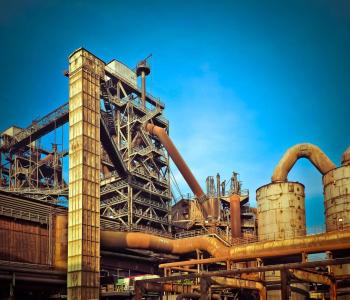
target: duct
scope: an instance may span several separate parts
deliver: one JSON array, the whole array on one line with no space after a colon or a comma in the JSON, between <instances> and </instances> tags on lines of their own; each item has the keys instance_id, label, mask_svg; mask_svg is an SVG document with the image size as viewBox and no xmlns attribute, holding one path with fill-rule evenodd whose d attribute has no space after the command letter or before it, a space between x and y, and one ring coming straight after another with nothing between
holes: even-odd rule
<instances>
[{"instance_id":1,"label":"duct","mask_svg":"<svg viewBox=\"0 0 350 300\"><path fill-rule=\"evenodd\" d=\"M175 254L181 254L193 252L197 249L204 251L215 257L221 257L236 261L255 259L257 256L262 258L284 256L298 254L303 252L308 253L317 253L332 250L350 249L350 230L339 231L331 232L285 240L271 241L240 245L236 245L232 247L227 247L217 239L215 237L201 236L187 238L174 240L145 233L101 231L101 244L104 249L113 250L128 248L133 248L146 249ZM193 260L191 264L196 264L196 260ZM177 262L175 266L179 266Z\"/></svg>"},{"instance_id":2,"label":"duct","mask_svg":"<svg viewBox=\"0 0 350 300\"><path fill-rule=\"evenodd\" d=\"M313 253L324 252L330 250L350 249L350 230L345 230L343 231L338 231L307 236L290 239L274 241L270 241L255 243L244 245L231 247L229 253L229 258L236 260L244 260L253 259L257 257L265 258L270 257L275 257L291 255L303 253Z\"/></svg>"},{"instance_id":3,"label":"duct","mask_svg":"<svg viewBox=\"0 0 350 300\"><path fill-rule=\"evenodd\" d=\"M323 284L326 285L331 286L333 283L330 277L325 275L314 273L306 271L299 270L295 269L290 269L289 272L296 278L302 281L306 282Z\"/></svg>"},{"instance_id":4,"label":"duct","mask_svg":"<svg viewBox=\"0 0 350 300\"><path fill-rule=\"evenodd\" d=\"M146 131L153 135L157 136L161 142L168 152L173 161L179 170L189 186L197 198L201 202L206 198L204 193L202 189L194 176L184 160L175 146L163 128L157 126L150 123L147 123L145 126Z\"/></svg>"},{"instance_id":5,"label":"duct","mask_svg":"<svg viewBox=\"0 0 350 300\"><path fill-rule=\"evenodd\" d=\"M289 172L299 158L307 158L321 173L323 175L332 170L336 168L335 164L332 162L320 148L316 146L311 144L306 143L304 144L298 144L288 149L279 162L275 168L272 177L272 182L283 182L287 181L287 176Z\"/></svg>"},{"instance_id":6,"label":"duct","mask_svg":"<svg viewBox=\"0 0 350 300\"><path fill-rule=\"evenodd\" d=\"M101 231L101 243L104 249L112 251L119 249L131 248L152 250L162 252L176 254L183 254L193 252L197 250L207 251L206 252L215 257L227 256L228 252L228 248L224 246L224 244L216 238L207 236L201 236L179 239L174 240L149 234L137 232L125 232L105 231Z\"/></svg>"},{"instance_id":7,"label":"duct","mask_svg":"<svg viewBox=\"0 0 350 300\"><path fill-rule=\"evenodd\" d=\"M259 291L259 299L262 300L266 300L266 287L260 282L235 278L219 277L214 276L210 279L216 284L223 286L235 288L250 289Z\"/></svg>"},{"instance_id":8,"label":"duct","mask_svg":"<svg viewBox=\"0 0 350 300\"><path fill-rule=\"evenodd\" d=\"M345 152L343 154L341 158L341 162L343 166L348 165L350 165L350 145Z\"/></svg>"},{"instance_id":9,"label":"duct","mask_svg":"<svg viewBox=\"0 0 350 300\"><path fill-rule=\"evenodd\" d=\"M240 245L236 245L232 247L227 247L215 237L205 236L199 236L180 239L171 239L150 234L138 232L129 232L101 231L101 247L103 250L116 251L127 248L152 250L165 253L178 254L183 254L193 252L197 250L205 251L214 257L221 258L234 261L253 260L257 257L263 258L285 256L303 253L320 253L320 252L350 249L350 230L342 230L323 233L321 234L284 240L262 242ZM66 254L61 251L55 253L55 261L66 261ZM68 229L65 227L59 236L62 243L66 240L64 232ZM167 267L176 266L180 266L179 262L167 264ZM197 261L186 262L190 265L195 265Z\"/></svg>"},{"instance_id":10,"label":"duct","mask_svg":"<svg viewBox=\"0 0 350 300\"><path fill-rule=\"evenodd\" d=\"M231 226L231 235L233 239L242 237L241 236L241 218L240 203L240 199L239 195L233 193L230 197L230 206Z\"/></svg>"},{"instance_id":11,"label":"duct","mask_svg":"<svg viewBox=\"0 0 350 300\"><path fill-rule=\"evenodd\" d=\"M292 269L288 271L296 278L305 282L316 283L327 285L329 286L329 290L330 300L332 300L336 299L336 293L337 295L336 287L336 283L328 276L310 272L294 269Z\"/></svg>"}]
</instances>

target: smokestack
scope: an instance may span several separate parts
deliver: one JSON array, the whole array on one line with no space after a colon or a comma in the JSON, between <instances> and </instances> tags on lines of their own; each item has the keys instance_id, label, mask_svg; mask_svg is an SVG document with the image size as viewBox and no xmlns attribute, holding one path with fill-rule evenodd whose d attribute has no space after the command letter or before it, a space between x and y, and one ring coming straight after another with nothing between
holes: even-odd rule
<instances>
[{"instance_id":1,"label":"smokestack","mask_svg":"<svg viewBox=\"0 0 350 300\"><path fill-rule=\"evenodd\" d=\"M231 233L232 239L239 238L241 237L241 220L240 201L240 196L236 194L232 194L230 197L230 205L231 225Z\"/></svg>"},{"instance_id":2,"label":"smokestack","mask_svg":"<svg viewBox=\"0 0 350 300\"><path fill-rule=\"evenodd\" d=\"M138 63L136 71L137 76L140 76L141 74L141 93L142 107L144 107L145 109L146 103L146 76L150 74L150 67L146 60L142 60L142 61Z\"/></svg>"},{"instance_id":3,"label":"smokestack","mask_svg":"<svg viewBox=\"0 0 350 300\"><path fill-rule=\"evenodd\" d=\"M224 180L221 184L221 190L222 188L221 195L223 195L224 196L226 192L225 190L226 184L226 180Z\"/></svg>"},{"instance_id":4,"label":"smokestack","mask_svg":"<svg viewBox=\"0 0 350 300\"><path fill-rule=\"evenodd\" d=\"M216 177L217 183L217 198L218 214L218 220L220 220L221 210L221 188L220 175L218 172Z\"/></svg>"}]
</instances>

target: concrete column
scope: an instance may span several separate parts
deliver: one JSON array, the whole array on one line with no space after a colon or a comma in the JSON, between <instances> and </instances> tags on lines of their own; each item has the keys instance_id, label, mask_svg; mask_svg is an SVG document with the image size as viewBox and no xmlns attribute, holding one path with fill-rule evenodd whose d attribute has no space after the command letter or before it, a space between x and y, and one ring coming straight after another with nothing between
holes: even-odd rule
<instances>
[{"instance_id":1,"label":"concrete column","mask_svg":"<svg viewBox=\"0 0 350 300\"><path fill-rule=\"evenodd\" d=\"M78 49L69 56L69 123L70 130L69 135L69 191L68 238L67 294L69 300L92 299L99 299L100 257L100 79L104 73L104 63L93 55L84 49Z\"/></svg>"}]
</instances>

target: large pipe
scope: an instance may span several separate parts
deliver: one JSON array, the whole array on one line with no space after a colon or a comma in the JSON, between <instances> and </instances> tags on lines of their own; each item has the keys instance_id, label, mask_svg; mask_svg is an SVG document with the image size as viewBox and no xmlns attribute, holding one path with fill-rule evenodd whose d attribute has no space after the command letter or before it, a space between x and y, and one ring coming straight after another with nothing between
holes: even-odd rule
<instances>
[{"instance_id":1,"label":"large pipe","mask_svg":"<svg viewBox=\"0 0 350 300\"><path fill-rule=\"evenodd\" d=\"M298 144L288 149L279 162L275 168L272 177L272 182L283 182L287 181L287 177L289 172L293 166L299 158L307 158L321 173L323 175L332 170L336 168L335 164L332 162L320 148L312 144L305 143L303 144Z\"/></svg>"},{"instance_id":2,"label":"large pipe","mask_svg":"<svg viewBox=\"0 0 350 300\"><path fill-rule=\"evenodd\" d=\"M327 285L329 286L329 290L330 300L335 300L336 298L337 293L336 286L336 282L334 281L328 276L322 274L314 273L306 271L294 269L291 269L290 272L294 277L300 280L305 282L316 283Z\"/></svg>"},{"instance_id":3,"label":"large pipe","mask_svg":"<svg viewBox=\"0 0 350 300\"><path fill-rule=\"evenodd\" d=\"M201 236L179 239L171 239L157 236L150 234L138 232L125 232L105 231L101 231L101 242L102 248L112 251L116 251L119 249L131 248L138 249L144 249L158 251L163 253L182 254L193 252L197 250L205 251L215 257L227 256L229 248L224 246L224 245L219 239L206 236Z\"/></svg>"},{"instance_id":4,"label":"large pipe","mask_svg":"<svg viewBox=\"0 0 350 300\"><path fill-rule=\"evenodd\" d=\"M146 131L153 135L157 136L161 142L168 152L173 161L179 170L189 186L195 195L200 201L205 199L205 195L202 189L194 176L184 160L164 129L148 122L145 126Z\"/></svg>"},{"instance_id":5,"label":"large pipe","mask_svg":"<svg viewBox=\"0 0 350 300\"><path fill-rule=\"evenodd\" d=\"M339 250L350 249L350 230L343 230L296 238L283 240L261 242L228 247L214 237L201 236L181 239L171 239L160 237L144 233L104 231L101 232L101 240L102 248L114 251L119 249L130 248L146 249L175 254L181 254L193 252L197 249L208 252L214 257L221 257L229 260L240 261L254 259L257 257L264 258L293 255L303 253L316 253L334 250ZM196 260L193 260L191 265L196 264ZM179 266L177 262L173 266Z\"/></svg>"},{"instance_id":6,"label":"large pipe","mask_svg":"<svg viewBox=\"0 0 350 300\"><path fill-rule=\"evenodd\" d=\"M350 249L350 230L330 232L291 239L275 241L270 241L227 247L215 237L203 236L192 237L180 239L171 239L140 232L129 232L101 231L101 248L104 250L116 251L127 248L154 250L165 253L178 254L183 254L193 252L197 250L205 251L215 258L224 258L228 260L239 261L254 259L257 257L262 258L293 255L303 253L317 253L329 251ZM55 261L66 261L67 253L59 252L55 253L61 257L56 257ZM193 265L196 264L196 259L187 264ZM60 236L64 240L65 233L63 231ZM176 266L180 266L179 263L172 263ZM171 263L166 267L172 267ZM67 231L67 227L63 230Z\"/></svg>"},{"instance_id":7,"label":"large pipe","mask_svg":"<svg viewBox=\"0 0 350 300\"><path fill-rule=\"evenodd\" d=\"M240 196L236 194L232 194L229 199L230 199L230 207L231 227L231 233L232 239L239 238L241 237L241 219L240 200Z\"/></svg>"},{"instance_id":8,"label":"large pipe","mask_svg":"<svg viewBox=\"0 0 350 300\"><path fill-rule=\"evenodd\" d=\"M259 299L262 300L266 300L266 288L261 282L249 280L245 280L237 278L217 277L215 276L210 279L214 282L214 283L219 285L222 286L234 288L240 288L245 289L258 290L259 294Z\"/></svg>"},{"instance_id":9,"label":"large pipe","mask_svg":"<svg viewBox=\"0 0 350 300\"><path fill-rule=\"evenodd\" d=\"M146 101L146 76L145 71L142 71L141 74L141 89L142 91L141 96L142 102L142 106L145 107Z\"/></svg>"}]
</instances>

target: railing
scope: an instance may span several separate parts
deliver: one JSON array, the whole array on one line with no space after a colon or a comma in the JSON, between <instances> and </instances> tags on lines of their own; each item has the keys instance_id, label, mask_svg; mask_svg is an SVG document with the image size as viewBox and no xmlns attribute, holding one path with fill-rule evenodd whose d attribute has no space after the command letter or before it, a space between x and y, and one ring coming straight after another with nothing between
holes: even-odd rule
<instances>
[{"instance_id":1,"label":"railing","mask_svg":"<svg viewBox=\"0 0 350 300\"><path fill-rule=\"evenodd\" d=\"M254 214L254 209L251 207L246 206L242 206L241 209L241 213L244 214Z\"/></svg>"},{"instance_id":2,"label":"railing","mask_svg":"<svg viewBox=\"0 0 350 300\"><path fill-rule=\"evenodd\" d=\"M105 70L128 84L130 86L136 90L140 93L142 93L141 92L138 87L135 83L126 78L121 74L115 70L107 66L105 66ZM151 99L155 102L159 104L159 106L160 106L164 107L165 105L160 100L160 98L155 97L149 93L146 92L146 96Z\"/></svg>"},{"instance_id":3,"label":"railing","mask_svg":"<svg viewBox=\"0 0 350 300\"><path fill-rule=\"evenodd\" d=\"M321 234L326 232L326 228L324 224L319 226L315 226L307 227L306 230L293 230L275 233L261 234L258 236L248 236L240 238L231 239L231 242L233 245L238 244L256 243L257 242L274 241L297 238ZM350 222L347 224L343 224L342 226L338 226L334 231L337 230L350 229Z\"/></svg>"},{"instance_id":4,"label":"railing","mask_svg":"<svg viewBox=\"0 0 350 300\"><path fill-rule=\"evenodd\" d=\"M121 180L120 181L111 183L107 183L106 185L102 186L101 187L101 195L104 194L106 194L120 188L127 187L127 183L125 181Z\"/></svg>"},{"instance_id":5,"label":"railing","mask_svg":"<svg viewBox=\"0 0 350 300\"><path fill-rule=\"evenodd\" d=\"M35 132L39 130L44 128L56 120L65 116L68 116L69 112L69 103L66 103L56 109L45 116L37 120L34 120L31 125L26 128L23 129L12 137L15 138L7 145L3 145L7 148L10 148L29 137Z\"/></svg>"},{"instance_id":6,"label":"railing","mask_svg":"<svg viewBox=\"0 0 350 300\"><path fill-rule=\"evenodd\" d=\"M159 236L171 238L173 237L171 233L166 232L166 231L143 225L135 224L131 225L130 227L116 222L117 221L110 221L105 219L101 219L101 229L104 230L109 230L127 232L133 232L131 231L138 232L142 232L154 234Z\"/></svg>"},{"instance_id":7,"label":"railing","mask_svg":"<svg viewBox=\"0 0 350 300\"><path fill-rule=\"evenodd\" d=\"M100 206L101 209L106 207L111 206L128 201L129 200L125 197L118 196L114 196L114 197L107 199L103 200Z\"/></svg>"},{"instance_id":8,"label":"railing","mask_svg":"<svg viewBox=\"0 0 350 300\"><path fill-rule=\"evenodd\" d=\"M242 222L242 226L256 227L255 226L255 221L253 220L249 220L243 219Z\"/></svg>"},{"instance_id":9,"label":"railing","mask_svg":"<svg viewBox=\"0 0 350 300\"><path fill-rule=\"evenodd\" d=\"M152 214L148 214L150 213L144 211L141 209L135 209L134 207L133 212L133 214L134 216L150 220L151 221L155 221L160 222L164 224L168 224L168 218L166 217L160 217L156 215Z\"/></svg>"},{"instance_id":10,"label":"railing","mask_svg":"<svg viewBox=\"0 0 350 300\"><path fill-rule=\"evenodd\" d=\"M137 225L135 224L131 226L131 230L134 231L144 232L151 233L161 236L172 238L172 234L164 231L163 230L159 230L155 228L150 227L142 225Z\"/></svg>"},{"instance_id":11,"label":"railing","mask_svg":"<svg viewBox=\"0 0 350 300\"><path fill-rule=\"evenodd\" d=\"M3 206L0 206L0 215L6 216L18 219L26 220L43 224L47 224L48 222L48 218L49 217L38 214L35 214L33 213L20 210L18 210L11 208L7 208Z\"/></svg>"},{"instance_id":12,"label":"railing","mask_svg":"<svg viewBox=\"0 0 350 300\"><path fill-rule=\"evenodd\" d=\"M143 204L151 206L155 208L160 208L165 210L168 211L168 207L164 204L160 202L159 202L144 198L145 197L138 197L134 199L134 202Z\"/></svg>"},{"instance_id":13,"label":"railing","mask_svg":"<svg viewBox=\"0 0 350 300\"><path fill-rule=\"evenodd\" d=\"M185 231L177 233L174 236L175 239L178 239L192 237L204 235L208 235L209 233L207 229L201 229L199 230Z\"/></svg>"}]
</instances>

